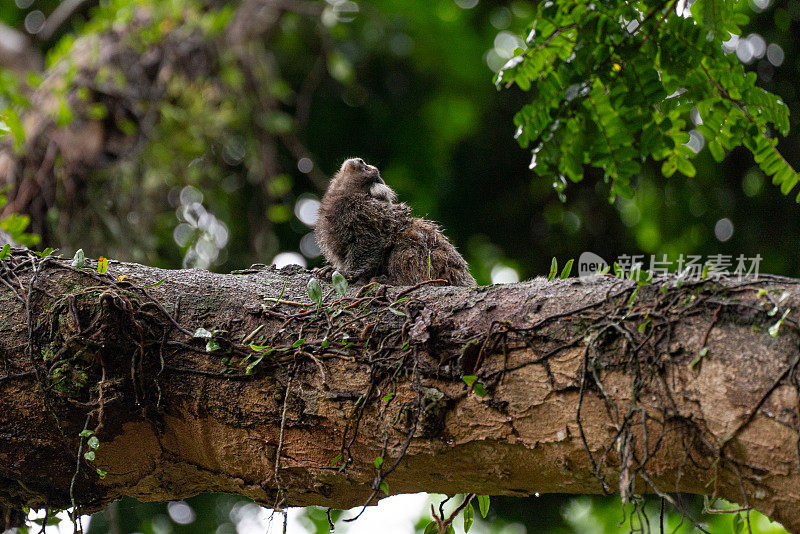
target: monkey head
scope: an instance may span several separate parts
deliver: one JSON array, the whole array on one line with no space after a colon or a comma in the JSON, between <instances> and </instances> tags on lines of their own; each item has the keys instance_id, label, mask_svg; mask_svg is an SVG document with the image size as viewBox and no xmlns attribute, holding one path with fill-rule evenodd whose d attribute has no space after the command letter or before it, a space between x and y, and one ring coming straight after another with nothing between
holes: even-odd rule
<instances>
[{"instance_id":1,"label":"monkey head","mask_svg":"<svg viewBox=\"0 0 800 534\"><path fill-rule=\"evenodd\" d=\"M376 167L365 163L361 158L352 158L346 160L333 178L328 189L328 193L352 193L358 191L362 192L376 199L391 203L396 201L396 193L385 183Z\"/></svg>"}]
</instances>

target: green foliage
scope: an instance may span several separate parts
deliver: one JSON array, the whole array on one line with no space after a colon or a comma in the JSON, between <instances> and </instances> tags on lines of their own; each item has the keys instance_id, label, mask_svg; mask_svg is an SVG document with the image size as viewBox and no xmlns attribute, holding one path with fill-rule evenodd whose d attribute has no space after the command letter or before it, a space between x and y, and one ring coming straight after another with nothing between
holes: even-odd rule
<instances>
[{"instance_id":1,"label":"green foliage","mask_svg":"<svg viewBox=\"0 0 800 534\"><path fill-rule=\"evenodd\" d=\"M642 164L649 158L661 162L661 172L668 177L677 172L694 178L696 149L689 143L693 109L699 114L696 129L703 136L713 157L720 162L731 149L744 144L753 154L757 164L786 195L794 188L800 177L776 149L776 136L789 134L789 109L780 98L756 86L757 75L746 71L735 55L723 53L721 45L732 34L740 35L749 18L740 10L738 0L698 0L691 5L691 18L677 15L674 2L665 3L648 0L597 3L591 0L556 0L540 3L526 37L525 44L495 77L497 86L514 84L531 94L531 100L515 116L518 143L523 147L533 145L531 167L541 177L559 176L553 185L562 197L567 181L578 182L584 178L584 164L602 169L612 202L617 196L632 198L631 180L642 171Z\"/></svg>"},{"instance_id":2,"label":"green foliage","mask_svg":"<svg viewBox=\"0 0 800 534\"><path fill-rule=\"evenodd\" d=\"M338 294L343 297L345 296L348 286L346 278L337 271L334 271L332 275L332 282L335 289Z\"/></svg>"},{"instance_id":3,"label":"green foliage","mask_svg":"<svg viewBox=\"0 0 800 534\"><path fill-rule=\"evenodd\" d=\"M472 526L474 522L474 509L471 503L468 503L463 512L463 516L464 526L463 526L465 534L467 534Z\"/></svg>"},{"instance_id":4,"label":"green foliage","mask_svg":"<svg viewBox=\"0 0 800 534\"><path fill-rule=\"evenodd\" d=\"M209 331L204 328L200 327L198 328L197 328L193 334L193 337L196 338L209 339L213 337L213 334Z\"/></svg>"},{"instance_id":5,"label":"green foliage","mask_svg":"<svg viewBox=\"0 0 800 534\"><path fill-rule=\"evenodd\" d=\"M777 337L779 333L780 328L787 316L791 310L791 308L786 310L778 321L770 327L768 331L770 336Z\"/></svg>"},{"instance_id":6,"label":"green foliage","mask_svg":"<svg viewBox=\"0 0 800 534\"><path fill-rule=\"evenodd\" d=\"M33 246L39 243L41 239L38 235L26 232L30 222L30 218L28 215L12 213L0 219L0 228L8 233L16 243L25 246ZM0 208L5 204L6 200L5 195L0 195Z\"/></svg>"},{"instance_id":7,"label":"green foliage","mask_svg":"<svg viewBox=\"0 0 800 534\"><path fill-rule=\"evenodd\" d=\"M143 288L148 289L146 288L159 287L166 279L166 277L165 277L154 283L148 284L143 286Z\"/></svg>"},{"instance_id":8,"label":"green foliage","mask_svg":"<svg viewBox=\"0 0 800 534\"><path fill-rule=\"evenodd\" d=\"M72 267L79 269L84 267L85 261L85 255L83 249L79 249L75 252L72 263Z\"/></svg>"},{"instance_id":9,"label":"green foliage","mask_svg":"<svg viewBox=\"0 0 800 534\"><path fill-rule=\"evenodd\" d=\"M551 263L550 271L548 275L547 280L549 281L553 280L558 273L558 266L557 259L553 256Z\"/></svg>"},{"instance_id":10,"label":"green foliage","mask_svg":"<svg viewBox=\"0 0 800 534\"><path fill-rule=\"evenodd\" d=\"M469 386L471 391L480 397L486 396L487 392L484 385L480 382L477 381L477 377L473 375L467 375L462 377L462 380Z\"/></svg>"},{"instance_id":11,"label":"green foliage","mask_svg":"<svg viewBox=\"0 0 800 534\"><path fill-rule=\"evenodd\" d=\"M319 306L321 304L323 296L321 287L318 280L312 276L308 281L307 286L307 292L309 297L313 302Z\"/></svg>"},{"instance_id":12,"label":"green foliage","mask_svg":"<svg viewBox=\"0 0 800 534\"><path fill-rule=\"evenodd\" d=\"M479 508L482 518L486 518L489 510L490 504L490 497L487 495L480 495L476 497L478 498Z\"/></svg>"},{"instance_id":13,"label":"green foliage","mask_svg":"<svg viewBox=\"0 0 800 534\"><path fill-rule=\"evenodd\" d=\"M574 261L574 259L569 259L571 260L568 260L563 269L559 277L562 279L565 279L569 277Z\"/></svg>"}]
</instances>

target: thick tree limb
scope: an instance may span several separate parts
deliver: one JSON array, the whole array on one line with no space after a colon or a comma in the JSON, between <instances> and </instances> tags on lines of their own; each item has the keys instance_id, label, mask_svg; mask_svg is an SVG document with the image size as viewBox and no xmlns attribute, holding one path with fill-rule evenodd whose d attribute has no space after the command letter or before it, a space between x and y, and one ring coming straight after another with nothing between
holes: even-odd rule
<instances>
[{"instance_id":1,"label":"thick tree limb","mask_svg":"<svg viewBox=\"0 0 800 534\"><path fill-rule=\"evenodd\" d=\"M267 506L318 504L342 509L363 503L382 487L392 493L422 491L522 495L544 492L600 493L684 492L715 495L760 509L796 532L800 531L797 372L800 332L792 311L769 333L785 312L800 307L799 281L771 276L749 283L726 280L676 286L674 279L641 287L631 305L634 283L604 276L592 282L567 280L470 289L428 285L417 288L351 288L343 299L325 282L321 307L309 302L305 271L253 269L226 276L197 270L168 271L113 261L106 275L74 269L67 260L36 258L21 249L1 263L0 299L0 501L6 513L24 506L68 507L73 502L84 511L93 511L124 494L144 500L180 499L206 490L243 494ZM93 462L78 456L96 444L84 429L100 440Z\"/></svg>"}]
</instances>

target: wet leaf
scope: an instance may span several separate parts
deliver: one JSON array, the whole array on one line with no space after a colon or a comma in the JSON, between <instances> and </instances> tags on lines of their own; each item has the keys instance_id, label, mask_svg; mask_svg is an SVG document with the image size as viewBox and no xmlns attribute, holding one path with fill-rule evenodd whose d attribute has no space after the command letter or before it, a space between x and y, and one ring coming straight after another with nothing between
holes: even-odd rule
<instances>
[{"instance_id":1,"label":"wet leaf","mask_svg":"<svg viewBox=\"0 0 800 534\"><path fill-rule=\"evenodd\" d=\"M337 271L332 274L332 282L335 290L340 296L344 297L346 293L348 287L348 283L346 279L342 274Z\"/></svg>"},{"instance_id":2,"label":"wet leaf","mask_svg":"<svg viewBox=\"0 0 800 534\"><path fill-rule=\"evenodd\" d=\"M322 290L318 280L313 277L309 279L307 285L307 289L308 295L311 300L318 305L320 305L322 301Z\"/></svg>"},{"instance_id":3,"label":"wet leaf","mask_svg":"<svg viewBox=\"0 0 800 534\"><path fill-rule=\"evenodd\" d=\"M77 268L82 268L85 263L85 255L83 249L79 249L75 252L72 263L72 267Z\"/></svg>"},{"instance_id":4,"label":"wet leaf","mask_svg":"<svg viewBox=\"0 0 800 534\"><path fill-rule=\"evenodd\" d=\"M485 518L487 516L490 504L490 497L487 495L481 495L477 496L480 512L482 517Z\"/></svg>"},{"instance_id":5,"label":"wet leaf","mask_svg":"<svg viewBox=\"0 0 800 534\"><path fill-rule=\"evenodd\" d=\"M558 272L558 267L557 258L553 257L551 262L551 266L550 271L548 275L547 280L550 281L554 279Z\"/></svg>"},{"instance_id":6,"label":"wet leaf","mask_svg":"<svg viewBox=\"0 0 800 534\"><path fill-rule=\"evenodd\" d=\"M474 520L474 508L470 502L464 509L463 514L464 524L464 528L465 534L468 533L473 524Z\"/></svg>"},{"instance_id":7,"label":"wet leaf","mask_svg":"<svg viewBox=\"0 0 800 534\"><path fill-rule=\"evenodd\" d=\"M200 338L209 339L213 337L213 334L209 331L204 328L200 327L201 328L197 328L193 334L194 339L195 338Z\"/></svg>"}]
</instances>

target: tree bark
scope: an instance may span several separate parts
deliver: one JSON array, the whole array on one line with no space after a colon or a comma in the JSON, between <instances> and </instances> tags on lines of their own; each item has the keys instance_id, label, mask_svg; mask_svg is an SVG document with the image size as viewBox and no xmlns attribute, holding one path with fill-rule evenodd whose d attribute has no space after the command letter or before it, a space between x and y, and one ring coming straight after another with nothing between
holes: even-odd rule
<instances>
[{"instance_id":1,"label":"tree bark","mask_svg":"<svg viewBox=\"0 0 800 534\"><path fill-rule=\"evenodd\" d=\"M7 527L23 506L96 510L124 494L143 500L178 500L206 490L238 493L270 507L314 504L345 509L384 495L418 491L518 495L550 492L635 494L685 492L718 496L764 512L800 533L797 369L800 333L793 311L800 306L800 281L770 276L744 281L727 278L679 284L671 277L643 286L611 277L543 281L468 289L427 284L414 288L366 286L349 288L344 298L322 281L322 305L310 301L306 285L311 275L300 269L253 268L226 276L198 270L170 271L112 261L105 275L89 260L82 271L63 258L39 258L17 248L0 266L0 498Z\"/></svg>"}]
</instances>

